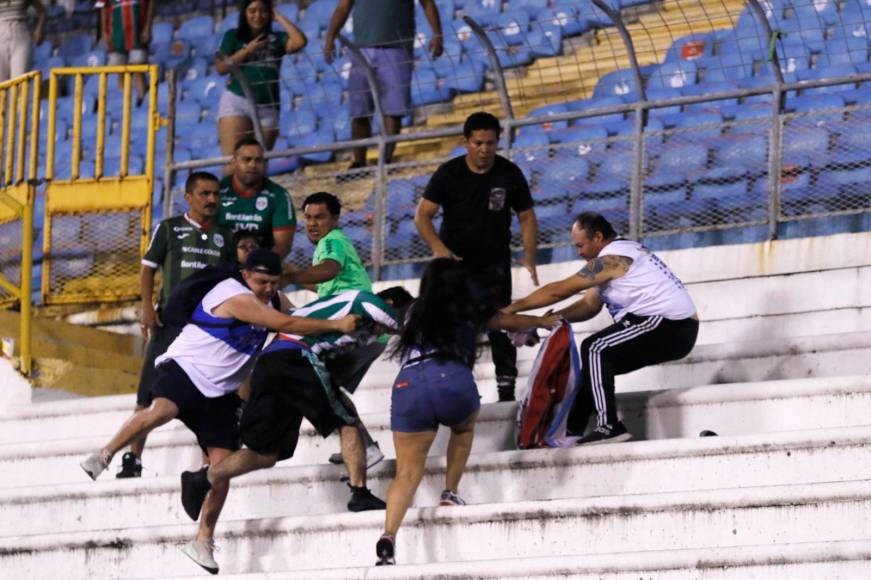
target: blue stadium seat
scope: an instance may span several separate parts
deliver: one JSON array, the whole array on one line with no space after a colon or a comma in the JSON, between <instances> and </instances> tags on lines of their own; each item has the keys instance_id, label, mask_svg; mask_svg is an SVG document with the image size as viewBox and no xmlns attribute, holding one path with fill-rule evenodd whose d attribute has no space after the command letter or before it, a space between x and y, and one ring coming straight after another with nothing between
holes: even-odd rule
<instances>
[{"instance_id":1,"label":"blue stadium seat","mask_svg":"<svg viewBox=\"0 0 871 580\"><path fill-rule=\"evenodd\" d=\"M73 278L87 276L94 264L93 250L80 243L72 243L63 247L57 247L52 251L51 272L53 278ZM54 218L52 223L53 229L60 218Z\"/></svg>"},{"instance_id":2,"label":"blue stadium seat","mask_svg":"<svg viewBox=\"0 0 871 580\"><path fill-rule=\"evenodd\" d=\"M787 126L784 133L783 142L783 155L784 163L803 163L807 161L815 165L827 164L830 139L830 132L823 128L809 128L805 126L801 126L794 130Z\"/></svg>"},{"instance_id":3,"label":"blue stadium seat","mask_svg":"<svg viewBox=\"0 0 871 580\"><path fill-rule=\"evenodd\" d=\"M514 140L514 146L519 149L526 148L546 148L550 142L548 136L542 132L523 132ZM535 153L540 156L543 152L539 151Z\"/></svg>"},{"instance_id":4,"label":"blue stadium seat","mask_svg":"<svg viewBox=\"0 0 871 580\"><path fill-rule=\"evenodd\" d=\"M653 172L645 180L646 187L664 190L683 184L688 175L701 173L706 167L708 160L708 151L706 147L695 144L667 145L661 149L661 153L655 163Z\"/></svg>"},{"instance_id":5,"label":"blue stadium seat","mask_svg":"<svg viewBox=\"0 0 871 580\"><path fill-rule=\"evenodd\" d=\"M570 111L584 111L596 109L603 109L619 105L625 104L622 98L614 97L605 97L603 98L594 98L575 101L571 101L566 104ZM620 122L625 118L622 112L603 115L579 119L573 122L573 125L589 125L606 124Z\"/></svg>"},{"instance_id":6,"label":"blue stadium seat","mask_svg":"<svg viewBox=\"0 0 871 580\"><path fill-rule=\"evenodd\" d=\"M53 51L53 47L50 41L44 41L33 48L32 57L33 68L40 68L52 55Z\"/></svg>"},{"instance_id":7,"label":"blue stadium seat","mask_svg":"<svg viewBox=\"0 0 871 580\"><path fill-rule=\"evenodd\" d=\"M750 54L740 52L737 46L731 47L723 46L717 56L703 57L695 61L698 70L702 71L703 77L699 82L710 83L728 81L736 81L752 77L754 62Z\"/></svg>"},{"instance_id":8,"label":"blue stadium seat","mask_svg":"<svg viewBox=\"0 0 871 580\"><path fill-rule=\"evenodd\" d=\"M555 4L552 8L544 8L535 12L533 16L533 20L540 25L551 25L560 29L563 36L569 37L580 35L594 27L599 26L598 22L592 22L578 14L577 6L565 3Z\"/></svg>"},{"instance_id":9,"label":"blue stadium seat","mask_svg":"<svg viewBox=\"0 0 871 580\"><path fill-rule=\"evenodd\" d=\"M500 15L502 0L466 0L464 7L464 13L471 17L483 27L489 27L497 22Z\"/></svg>"},{"instance_id":10,"label":"blue stadium seat","mask_svg":"<svg viewBox=\"0 0 871 580\"><path fill-rule=\"evenodd\" d=\"M442 101L447 99L449 95L448 91L439 85L438 77L433 69L427 66L416 66L413 73L411 90L412 98L412 102L414 106L420 106Z\"/></svg>"},{"instance_id":11,"label":"blue stadium seat","mask_svg":"<svg viewBox=\"0 0 871 580\"><path fill-rule=\"evenodd\" d=\"M531 30L528 35L527 40L529 46L533 57L545 57L556 56L562 54L562 28L551 24L540 24L534 23Z\"/></svg>"},{"instance_id":12,"label":"blue stadium seat","mask_svg":"<svg viewBox=\"0 0 871 580\"><path fill-rule=\"evenodd\" d=\"M117 250L120 240L130 239L130 216L122 213L101 213L99 214L88 214L82 217L83 239L89 241L93 251L102 252Z\"/></svg>"},{"instance_id":13,"label":"blue stadium seat","mask_svg":"<svg viewBox=\"0 0 871 580\"><path fill-rule=\"evenodd\" d=\"M175 118L177 130L198 125L200 123L201 111L200 105L196 101L190 100L185 100L177 103L176 108L176 114Z\"/></svg>"},{"instance_id":14,"label":"blue stadium seat","mask_svg":"<svg viewBox=\"0 0 871 580\"><path fill-rule=\"evenodd\" d=\"M58 51L59 55L68 61L83 54L88 53L91 49L93 45L93 40L91 36L86 34L75 34L64 39L60 46Z\"/></svg>"},{"instance_id":15,"label":"blue stadium seat","mask_svg":"<svg viewBox=\"0 0 871 580\"><path fill-rule=\"evenodd\" d=\"M527 12L520 10L512 10L502 14L496 19L494 24L495 28L499 29L499 34L506 44L510 46L517 46L526 44L530 18Z\"/></svg>"},{"instance_id":16,"label":"blue stadium seat","mask_svg":"<svg viewBox=\"0 0 871 580\"><path fill-rule=\"evenodd\" d=\"M709 57L713 54L713 50L716 43L714 33L694 33L679 38L672 43L667 52L664 62L671 62L683 60L694 60L704 57Z\"/></svg>"},{"instance_id":17,"label":"blue stadium seat","mask_svg":"<svg viewBox=\"0 0 871 580\"><path fill-rule=\"evenodd\" d=\"M304 109L302 110L286 112L282 115L280 121L280 132L292 142L298 137L316 132L318 125L317 116L313 110Z\"/></svg>"},{"instance_id":18,"label":"blue stadium seat","mask_svg":"<svg viewBox=\"0 0 871 580\"><path fill-rule=\"evenodd\" d=\"M666 62L659 66L650 76L647 80L647 87L650 89L679 89L696 83L697 75L697 68L695 62L691 61L678 61L676 62Z\"/></svg>"},{"instance_id":19,"label":"blue stadium seat","mask_svg":"<svg viewBox=\"0 0 871 580\"><path fill-rule=\"evenodd\" d=\"M104 48L101 46L97 46L94 50L81 54L70 59L70 66L77 67L95 67L105 65L107 57Z\"/></svg>"},{"instance_id":20,"label":"blue stadium seat","mask_svg":"<svg viewBox=\"0 0 871 580\"><path fill-rule=\"evenodd\" d=\"M599 78L593 92L593 98L616 97L636 100L638 94L635 85L635 78L632 69L621 69L609 73Z\"/></svg>"},{"instance_id":21,"label":"blue stadium seat","mask_svg":"<svg viewBox=\"0 0 871 580\"><path fill-rule=\"evenodd\" d=\"M528 116L538 118L546 118L555 115L562 114L570 112L568 106L564 103L543 106L534 109L528 112ZM544 123L544 128L548 130L553 129L564 129L568 127L568 121L553 121Z\"/></svg>"},{"instance_id":22,"label":"blue stadium seat","mask_svg":"<svg viewBox=\"0 0 871 580\"><path fill-rule=\"evenodd\" d=\"M682 138L687 139L712 139L720 136L723 128L722 124L723 120L720 114L712 112L706 113L692 113L684 114L676 125L677 128L689 130L685 133L682 133Z\"/></svg>"},{"instance_id":23,"label":"blue stadium seat","mask_svg":"<svg viewBox=\"0 0 871 580\"><path fill-rule=\"evenodd\" d=\"M681 90L682 96L700 96L717 93L732 91L737 89L737 82L723 81L722 82L699 84L685 87ZM713 102L709 101L685 105L685 109L689 112L710 112L715 111L721 114L725 117L727 112L738 106L738 98L732 99L724 99Z\"/></svg>"},{"instance_id":24,"label":"blue stadium seat","mask_svg":"<svg viewBox=\"0 0 871 580\"><path fill-rule=\"evenodd\" d=\"M103 176L116 176L120 174L121 161L120 156L108 156L104 159ZM141 175L144 173L145 159L136 155L131 155L128 159L128 175Z\"/></svg>"},{"instance_id":25,"label":"blue stadium seat","mask_svg":"<svg viewBox=\"0 0 871 580\"><path fill-rule=\"evenodd\" d=\"M168 44L172 41L174 27L171 22L154 22L152 26L152 32L151 45Z\"/></svg>"},{"instance_id":26,"label":"blue stadium seat","mask_svg":"<svg viewBox=\"0 0 871 580\"><path fill-rule=\"evenodd\" d=\"M216 107L225 86L225 82L224 78L218 75L211 75L203 77L197 78L188 85L189 96L199 103L203 109L211 109Z\"/></svg>"},{"instance_id":27,"label":"blue stadium seat","mask_svg":"<svg viewBox=\"0 0 871 580\"><path fill-rule=\"evenodd\" d=\"M234 10L229 12L223 19L218 26L217 34L221 37L229 30L238 27L239 19L239 12ZM291 6L296 7L296 4L284 4L279 6L279 9L283 11L286 6ZM296 18L291 21L297 23Z\"/></svg>"},{"instance_id":28,"label":"blue stadium seat","mask_svg":"<svg viewBox=\"0 0 871 580\"><path fill-rule=\"evenodd\" d=\"M481 91L484 85L484 67L479 61L467 61L457 66L455 76L445 78L444 83L445 88L457 93L471 93Z\"/></svg>"},{"instance_id":29,"label":"blue stadium seat","mask_svg":"<svg viewBox=\"0 0 871 580\"><path fill-rule=\"evenodd\" d=\"M288 138L288 143L292 142L294 147L308 147L333 143L335 139L333 132L328 128L298 137ZM334 153L329 151L309 153L301 155L301 161L311 163L325 163L332 160Z\"/></svg>"},{"instance_id":30,"label":"blue stadium seat","mask_svg":"<svg viewBox=\"0 0 871 580\"><path fill-rule=\"evenodd\" d=\"M206 77L209 66L209 62L207 59L200 57L195 57L190 59L189 59L180 65L182 72L181 76L182 82L182 86L186 88L190 82L196 79Z\"/></svg>"},{"instance_id":31,"label":"blue stadium seat","mask_svg":"<svg viewBox=\"0 0 871 580\"><path fill-rule=\"evenodd\" d=\"M183 22L176 32L177 38L188 41L192 44L196 44L205 38L209 38L215 36L214 28L214 19L210 16L203 15L197 16Z\"/></svg>"},{"instance_id":32,"label":"blue stadium seat","mask_svg":"<svg viewBox=\"0 0 871 580\"><path fill-rule=\"evenodd\" d=\"M562 9L572 7L575 9L578 20L585 20L591 27L609 27L614 24L609 17L590 0L556 0L555 9Z\"/></svg>"},{"instance_id":33,"label":"blue stadium seat","mask_svg":"<svg viewBox=\"0 0 871 580\"><path fill-rule=\"evenodd\" d=\"M806 113L809 115L804 122L810 121L816 124L828 123L836 125L840 125L843 120L845 111L845 101L842 97L835 94L828 94L824 95L816 95L804 96L793 99L787 99L787 109L797 113Z\"/></svg>"},{"instance_id":34,"label":"blue stadium seat","mask_svg":"<svg viewBox=\"0 0 871 580\"><path fill-rule=\"evenodd\" d=\"M205 149L214 146L218 143L217 131L215 126L211 124L200 124L191 128L184 136L183 143L192 150L200 152Z\"/></svg>"}]
</instances>

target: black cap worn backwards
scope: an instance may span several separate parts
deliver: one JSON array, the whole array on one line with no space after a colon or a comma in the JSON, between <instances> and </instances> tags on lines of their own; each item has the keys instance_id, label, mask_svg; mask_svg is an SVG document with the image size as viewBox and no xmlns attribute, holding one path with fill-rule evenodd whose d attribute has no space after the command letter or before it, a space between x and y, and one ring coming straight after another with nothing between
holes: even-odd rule
<instances>
[{"instance_id":1,"label":"black cap worn backwards","mask_svg":"<svg viewBox=\"0 0 871 580\"><path fill-rule=\"evenodd\" d=\"M281 275L281 261L280 257L269 249L262 248L258 248L249 253L245 262L242 266L243 270L277 276Z\"/></svg>"}]
</instances>

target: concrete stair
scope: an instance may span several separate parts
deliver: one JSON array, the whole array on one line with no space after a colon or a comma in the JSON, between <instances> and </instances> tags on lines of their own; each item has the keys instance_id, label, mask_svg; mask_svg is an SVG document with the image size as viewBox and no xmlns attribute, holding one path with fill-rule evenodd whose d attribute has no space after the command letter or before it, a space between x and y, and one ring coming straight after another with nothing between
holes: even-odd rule
<instances>
[{"instance_id":1,"label":"concrete stair","mask_svg":"<svg viewBox=\"0 0 871 580\"><path fill-rule=\"evenodd\" d=\"M398 567L371 568L384 513L349 514L342 469L325 461L339 447L336 437L323 439L305 424L296 457L274 467L235 480L216 537L222 574L241 579L443 578L773 579L853 579L871 577L871 466L866 457L871 438L871 337L868 310L871 235L862 235L671 253L662 257L684 278L699 307L702 323L699 345L687 359L625 376L618 383L620 413L637 440L622 444L560 449L514 450L515 404L484 404L472 454L460 491L470 505L459 508L434 507L445 476L446 432L437 437L420 490L398 536ZM180 509L178 473L199 466L200 454L191 434L175 421L150 437L142 480L114 480L115 466L95 484L82 473L77 462L101 445L130 413L134 398L119 395L11 407L0 416L0 576L12 578L183 578L203 575L176 547L191 538L196 527ZM389 390L396 364L379 360L355 396L387 459L369 472L369 486L382 497L396 467L389 425ZM485 403L495 397L488 353L475 366ZM549 281L577 268L570 264L543 267L540 276ZM576 326L578 340L605 324L604 318ZM528 371L535 349L521 351L521 373ZM519 276L515 294L528 291ZM698 437L706 429L718 432L718 437Z\"/></svg>"}]
</instances>

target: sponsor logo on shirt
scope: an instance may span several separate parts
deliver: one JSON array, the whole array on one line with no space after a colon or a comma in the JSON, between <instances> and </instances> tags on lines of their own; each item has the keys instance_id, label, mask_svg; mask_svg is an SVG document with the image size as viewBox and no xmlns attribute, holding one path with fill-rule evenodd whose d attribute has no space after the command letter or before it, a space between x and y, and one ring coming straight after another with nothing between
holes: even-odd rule
<instances>
[{"instance_id":1,"label":"sponsor logo on shirt","mask_svg":"<svg viewBox=\"0 0 871 580\"><path fill-rule=\"evenodd\" d=\"M225 213L225 220L248 222L263 222L263 216L257 214L233 213Z\"/></svg>"},{"instance_id":2,"label":"sponsor logo on shirt","mask_svg":"<svg viewBox=\"0 0 871 580\"><path fill-rule=\"evenodd\" d=\"M218 233L214 235L214 241L215 245L219 248L223 248L224 246L224 239L222 235Z\"/></svg>"},{"instance_id":3,"label":"sponsor logo on shirt","mask_svg":"<svg viewBox=\"0 0 871 580\"><path fill-rule=\"evenodd\" d=\"M177 239L182 240L186 238L190 235L189 231L188 233L179 234L177 237Z\"/></svg>"},{"instance_id":4,"label":"sponsor logo on shirt","mask_svg":"<svg viewBox=\"0 0 871 580\"><path fill-rule=\"evenodd\" d=\"M222 202L221 203L223 207L229 207L233 205L235 203L234 200L230 199L225 199L227 200L222 200Z\"/></svg>"},{"instance_id":5,"label":"sponsor logo on shirt","mask_svg":"<svg viewBox=\"0 0 871 580\"><path fill-rule=\"evenodd\" d=\"M208 264L199 261L195 261L181 260L181 268L198 269L196 270L207 268Z\"/></svg>"},{"instance_id":6,"label":"sponsor logo on shirt","mask_svg":"<svg viewBox=\"0 0 871 580\"><path fill-rule=\"evenodd\" d=\"M186 253L206 255L210 256L219 257L221 256L220 252L211 248L202 248L196 247L182 246L181 250Z\"/></svg>"}]
</instances>

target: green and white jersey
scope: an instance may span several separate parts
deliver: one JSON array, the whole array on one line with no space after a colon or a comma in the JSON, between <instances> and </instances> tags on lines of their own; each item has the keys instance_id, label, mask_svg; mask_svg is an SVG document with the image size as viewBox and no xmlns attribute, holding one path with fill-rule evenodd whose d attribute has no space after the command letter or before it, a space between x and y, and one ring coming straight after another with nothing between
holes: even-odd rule
<instances>
[{"instance_id":1,"label":"green and white jersey","mask_svg":"<svg viewBox=\"0 0 871 580\"><path fill-rule=\"evenodd\" d=\"M264 178L262 188L258 191L244 191L236 184L230 175L220 181L220 194L221 198L217 223L228 226L233 232L243 230L256 232L264 241L267 247L272 247L274 243L273 232L287 230L296 226L297 222L294 206L287 190L271 180Z\"/></svg>"},{"instance_id":2,"label":"green and white jersey","mask_svg":"<svg viewBox=\"0 0 871 580\"><path fill-rule=\"evenodd\" d=\"M154 233L148 248L141 262L145 266L156 270L161 269L162 282L159 305L163 306L175 285L193 273L214 264L235 262L235 251L232 233L226 226L216 225L200 225L185 214L162 220Z\"/></svg>"},{"instance_id":3,"label":"green and white jersey","mask_svg":"<svg viewBox=\"0 0 871 580\"><path fill-rule=\"evenodd\" d=\"M282 31L272 31L268 36L265 46L251 54L240 67L242 73L250 87L257 105L279 108L280 102L279 78L282 58L286 53L285 49L288 39L287 33ZM229 57L245 47L247 43L242 42L238 36L238 29L227 30L223 37L219 49L221 53ZM245 94L236 78L231 74L228 83L228 90L237 95L244 98Z\"/></svg>"},{"instance_id":4,"label":"green and white jersey","mask_svg":"<svg viewBox=\"0 0 871 580\"><path fill-rule=\"evenodd\" d=\"M389 328L398 328L399 323L396 311L379 297L369 291L352 290L317 300L299 308L291 310L291 315L324 320L337 320L351 314L359 315L364 323L359 330L349 334L332 333L319 335L305 336L283 333L278 333L275 339L264 352L286 349L297 349L301 346L320 356L330 351L343 350L372 343L379 338L372 331L371 325L365 322L380 324Z\"/></svg>"},{"instance_id":5,"label":"green and white jersey","mask_svg":"<svg viewBox=\"0 0 871 580\"><path fill-rule=\"evenodd\" d=\"M317 295L322 298L333 295L349 290L358 290L371 291L372 287L371 281L360 258L350 240L340 228L335 228L317 242L313 257L312 265L317 266L327 259L335 261L340 265L340 272L335 278L317 285Z\"/></svg>"}]
</instances>

